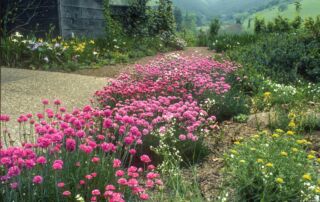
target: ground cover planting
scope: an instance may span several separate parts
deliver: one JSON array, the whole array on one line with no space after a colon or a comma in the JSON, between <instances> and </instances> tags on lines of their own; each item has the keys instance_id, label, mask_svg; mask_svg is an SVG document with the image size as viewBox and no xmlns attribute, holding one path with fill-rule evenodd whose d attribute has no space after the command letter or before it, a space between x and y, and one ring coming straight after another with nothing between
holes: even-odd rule
<instances>
[{"instance_id":1,"label":"ground cover planting","mask_svg":"<svg viewBox=\"0 0 320 202\"><path fill-rule=\"evenodd\" d=\"M203 93L207 91L221 95L230 89L230 85L224 81L224 76L228 73L233 71L237 68L230 62L219 63L208 58L184 58L177 55L166 57L145 66L137 66L137 71L129 75L122 75L101 90L96 92L95 97L97 101L91 106L86 106L82 109L74 109L69 114L58 99L53 102L54 108L50 110L48 100L43 100L44 111L35 115L31 114L26 114L19 117L21 147L12 145L10 135L5 125L10 116L1 115L2 129L1 138L1 191L3 200L54 200L59 201L75 199L97 201L103 200L116 201L122 201L147 200L151 192L162 187L163 183L152 162L154 156L143 149L148 142L144 141L145 137L150 136L157 132L163 135L174 127L174 136L179 141L174 141L181 153L185 152L182 145L202 138L204 128L207 133L215 120L214 115L210 116L199 106ZM164 90L174 86L174 90Z\"/></svg>"}]
</instances>

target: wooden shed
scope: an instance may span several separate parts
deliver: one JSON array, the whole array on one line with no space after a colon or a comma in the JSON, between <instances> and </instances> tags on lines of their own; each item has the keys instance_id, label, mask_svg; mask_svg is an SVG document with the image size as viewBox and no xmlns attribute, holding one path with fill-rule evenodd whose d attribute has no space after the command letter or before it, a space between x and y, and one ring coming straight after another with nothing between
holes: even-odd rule
<instances>
[{"instance_id":1,"label":"wooden shed","mask_svg":"<svg viewBox=\"0 0 320 202\"><path fill-rule=\"evenodd\" d=\"M29 33L33 33L38 36L43 36L50 30L53 35L57 36L57 35L68 38L73 35L78 36L95 37L101 37L104 35L105 25L103 6L103 0L4 0L4 11L7 9L17 8L16 13L16 19L12 22L7 23L6 26L7 30L18 31L26 34ZM110 0L110 4L113 15L125 15L129 0ZM12 2L18 2L15 6Z\"/></svg>"}]
</instances>

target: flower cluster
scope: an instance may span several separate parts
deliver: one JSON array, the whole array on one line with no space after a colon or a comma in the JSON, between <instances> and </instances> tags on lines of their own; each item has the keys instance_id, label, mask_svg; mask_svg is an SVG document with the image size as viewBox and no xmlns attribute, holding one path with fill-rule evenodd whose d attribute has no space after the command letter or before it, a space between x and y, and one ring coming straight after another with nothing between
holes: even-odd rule
<instances>
[{"instance_id":1,"label":"flower cluster","mask_svg":"<svg viewBox=\"0 0 320 202\"><path fill-rule=\"evenodd\" d=\"M255 135L248 139L242 142L235 142L235 146L231 149L229 154L226 157L227 166L227 171L232 177L232 185L235 190L243 190L242 194L238 191L237 195L244 201L249 192L253 197L260 198L267 194L267 200L287 201L291 199L305 201L316 201L320 194L319 190L320 186L320 175L319 171L320 163L319 153L312 150L306 151L307 146L311 143L297 134L294 130L286 131L277 128L272 134L265 131ZM248 182L252 183L248 186Z\"/></svg>"},{"instance_id":2,"label":"flower cluster","mask_svg":"<svg viewBox=\"0 0 320 202\"><path fill-rule=\"evenodd\" d=\"M49 101L43 99L44 111L35 115L31 114L22 115L17 119L22 129L20 139L22 147L15 147L7 129L3 130L0 138L4 140L5 146L0 146L0 178L2 185L0 191L6 200L26 198L30 201L43 200L47 197L58 200L65 198L74 198L78 200L93 201L105 200L117 202L135 198L142 200L148 200L150 190L157 189L163 185L156 168L152 163L152 156L142 149L148 147L145 142L145 136L153 135L154 130L164 135L172 130L170 140L175 138L174 142L180 141L182 144L198 140L200 133L216 120L214 116L209 117L199 104L204 98L205 93L223 94L231 88L224 79L226 74L233 71L235 67L229 62L221 63L205 58L194 57L186 58L175 55L171 55L153 62L145 66L137 65L135 72L129 75L122 75L102 90L96 92L95 96L98 101L99 107L86 106L81 109L75 109L70 113L62 106L61 100L54 100L55 110L48 108ZM6 115L1 115L1 124L5 125L10 118ZM26 130L28 124L32 130Z\"/></svg>"}]
</instances>

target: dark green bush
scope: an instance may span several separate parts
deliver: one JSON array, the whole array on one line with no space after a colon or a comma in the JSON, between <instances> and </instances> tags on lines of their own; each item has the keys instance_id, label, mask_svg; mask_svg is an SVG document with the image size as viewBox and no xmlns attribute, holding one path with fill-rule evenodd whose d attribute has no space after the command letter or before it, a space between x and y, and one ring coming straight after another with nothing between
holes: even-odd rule
<instances>
[{"instance_id":1,"label":"dark green bush","mask_svg":"<svg viewBox=\"0 0 320 202\"><path fill-rule=\"evenodd\" d=\"M297 81L301 76L311 81L318 82L320 81L320 40L304 33L284 33L280 34L271 34L263 36L254 44L241 47L229 52L228 54L231 59L239 62L243 65L255 68L258 72L270 77L282 83L288 83Z\"/></svg>"}]
</instances>

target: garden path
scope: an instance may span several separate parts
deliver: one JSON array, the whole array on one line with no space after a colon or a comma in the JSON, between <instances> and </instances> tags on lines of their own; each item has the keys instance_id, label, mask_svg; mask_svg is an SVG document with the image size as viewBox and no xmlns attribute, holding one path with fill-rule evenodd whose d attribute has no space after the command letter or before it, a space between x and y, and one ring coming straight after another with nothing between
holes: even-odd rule
<instances>
[{"instance_id":1,"label":"garden path","mask_svg":"<svg viewBox=\"0 0 320 202\"><path fill-rule=\"evenodd\" d=\"M157 57L158 56L151 56L142 58L131 64L122 64L105 66L98 69L86 69L77 71L72 73L64 73L40 71L10 68L1 67L1 93L0 114L6 114L10 115L11 119L8 126L12 134L17 134L18 129L18 125L15 120L23 113L34 113L42 111L42 105L41 100L45 98L50 100L59 99L62 101L62 106L65 106L69 111L73 109L73 107L81 107L90 103L90 99L96 90L101 89L106 83L108 78L115 77L119 72L126 71L136 64L145 64ZM208 50L205 48L196 47L194 48L188 48L183 51L176 51L173 53L178 53L184 55L197 55L210 56L213 52Z\"/></svg>"}]
</instances>

